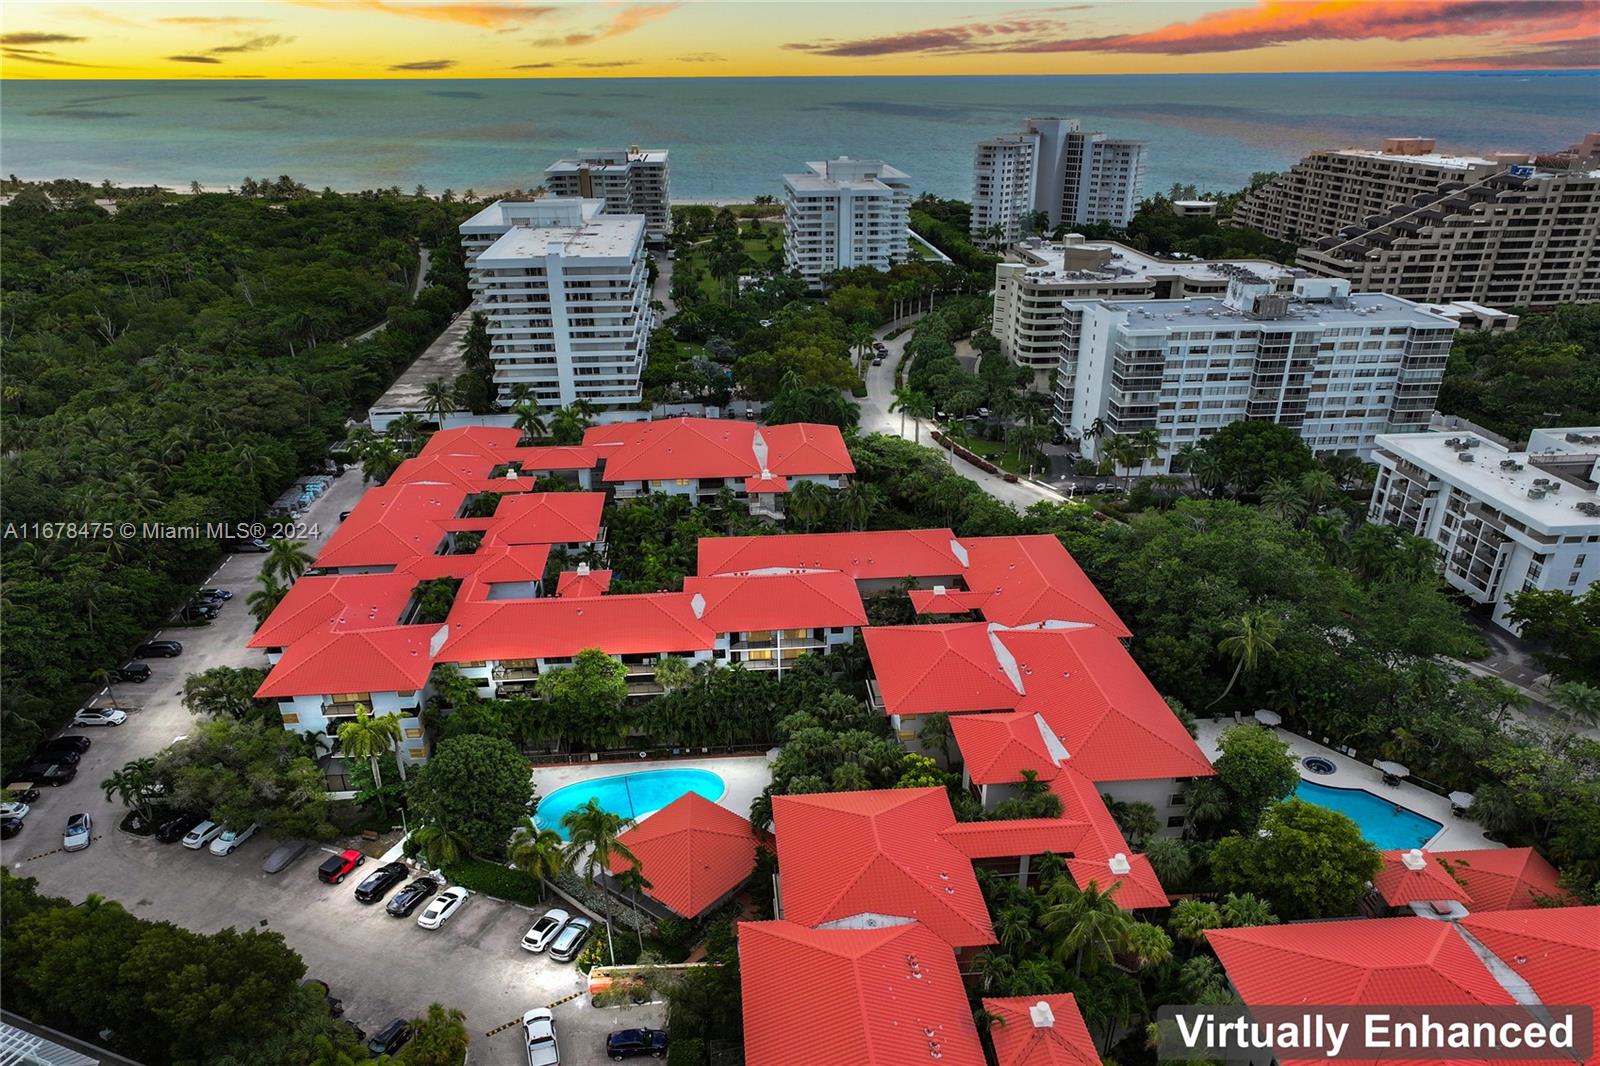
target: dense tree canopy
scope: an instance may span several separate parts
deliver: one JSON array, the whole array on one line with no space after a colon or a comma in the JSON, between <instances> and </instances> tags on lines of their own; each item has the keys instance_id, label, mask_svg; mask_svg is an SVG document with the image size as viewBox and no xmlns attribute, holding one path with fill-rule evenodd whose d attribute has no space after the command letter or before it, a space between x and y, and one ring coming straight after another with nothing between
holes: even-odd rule
<instances>
[{"instance_id":1,"label":"dense tree canopy","mask_svg":"<svg viewBox=\"0 0 1600 1066\"><path fill-rule=\"evenodd\" d=\"M1338 917L1356 914L1357 904L1381 864L1376 848L1362 837L1357 826L1343 814L1293 798L1269 809L1260 821L1260 832L1223 838L1211 853L1211 866L1218 886L1224 890L1259 894L1278 915L1290 920Z\"/></svg>"},{"instance_id":2,"label":"dense tree canopy","mask_svg":"<svg viewBox=\"0 0 1600 1066\"><path fill-rule=\"evenodd\" d=\"M425 825L441 828L459 836L473 855L490 858L503 856L513 830L526 820L533 787L527 762L515 746L508 741L480 735L463 735L439 743L429 761L412 777L409 788L410 805Z\"/></svg>"},{"instance_id":3,"label":"dense tree canopy","mask_svg":"<svg viewBox=\"0 0 1600 1066\"><path fill-rule=\"evenodd\" d=\"M1524 315L1518 329L1509 333L1457 332L1437 408L1463 417L1522 444L1532 429L1544 426L1589 426L1600 424L1600 306L1569 304L1544 313Z\"/></svg>"}]
</instances>

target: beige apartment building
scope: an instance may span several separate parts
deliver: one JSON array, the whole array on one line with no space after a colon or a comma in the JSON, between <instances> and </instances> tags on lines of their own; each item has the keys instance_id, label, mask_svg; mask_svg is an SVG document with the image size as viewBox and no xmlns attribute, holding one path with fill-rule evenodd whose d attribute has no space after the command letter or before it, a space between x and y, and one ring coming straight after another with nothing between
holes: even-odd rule
<instances>
[{"instance_id":1,"label":"beige apartment building","mask_svg":"<svg viewBox=\"0 0 1600 1066\"><path fill-rule=\"evenodd\" d=\"M1283 241L1310 241L1337 233L1347 226L1362 225L1369 216L1379 215L1420 195L1436 193L1444 183L1472 184L1499 171L1511 162L1528 162L1527 155L1460 156L1437 153L1432 138L1388 138L1380 150L1354 149L1316 151L1275 179L1245 196L1233 212L1232 220Z\"/></svg>"}]
</instances>

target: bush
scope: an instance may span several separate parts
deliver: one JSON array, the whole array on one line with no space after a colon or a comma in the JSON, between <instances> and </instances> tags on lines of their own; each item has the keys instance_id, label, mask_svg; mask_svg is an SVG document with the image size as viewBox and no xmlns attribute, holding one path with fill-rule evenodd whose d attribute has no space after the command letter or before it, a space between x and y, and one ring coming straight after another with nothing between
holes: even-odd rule
<instances>
[{"instance_id":1,"label":"bush","mask_svg":"<svg viewBox=\"0 0 1600 1066\"><path fill-rule=\"evenodd\" d=\"M706 1054L703 1041L697 1038L691 1038L670 1043L665 1061L666 1066L705 1066Z\"/></svg>"},{"instance_id":2,"label":"bush","mask_svg":"<svg viewBox=\"0 0 1600 1066\"><path fill-rule=\"evenodd\" d=\"M612 965L611 954L607 949L605 924L597 923L593 934L575 963L582 972L587 973L597 966ZM639 943L635 935L624 929L614 928L611 943L615 956L615 965L631 965L639 961L641 952Z\"/></svg>"},{"instance_id":3,"label":"bush","mask_svg":"<svg viewBox=\"0 0 1600 1066\"><path fill-rule=\"evenodd\" d=\"M451 884L511 902L534 906L544 903L540 882L520 870L487 861L470 859L447 868L444 872Z\"/></svg>"}]
</instances>

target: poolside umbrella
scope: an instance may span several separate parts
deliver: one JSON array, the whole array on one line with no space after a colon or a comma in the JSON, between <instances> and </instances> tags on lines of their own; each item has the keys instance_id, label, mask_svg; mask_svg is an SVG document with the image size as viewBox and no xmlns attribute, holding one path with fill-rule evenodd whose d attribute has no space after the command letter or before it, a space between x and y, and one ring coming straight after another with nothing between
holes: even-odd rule
<instances>
[{"instance_id":1,"label":"poolside umbrella","mask_svg":"<svg viewBox=\"0 0 1600 1066\"><path fill-rule=\"evenodd\" d=\"M1472 807L1475 797L1473 793L1460 791L1449 792L1448 798L1454 812L1466 811Z\"/></svg>"},{"instance_id":2,"label":"poolside umbrella","mask_svg":"<svg viewBox=\"0 0 1600 1066\"><path fill-rule=\"evenodd\" d=\"M1278 713L1267 709L1259 709L1255 711L1253 716L1257 722L1264 726L1271 727L1275 727L1281 725L1282 719Z\"/></svg>"},{"instance_id":3,"label":"poolside umbrella","mask_svg":"<svg viewBox=\"0 0 1600 1066\"><path fill-rule=\"evenodd\" d=\"M1410 775L1408 768L1401 764L1385 760L1377 760L1373 764L1383 775L1385 783L1393 784Z\"/></svg>"}]
</instances>

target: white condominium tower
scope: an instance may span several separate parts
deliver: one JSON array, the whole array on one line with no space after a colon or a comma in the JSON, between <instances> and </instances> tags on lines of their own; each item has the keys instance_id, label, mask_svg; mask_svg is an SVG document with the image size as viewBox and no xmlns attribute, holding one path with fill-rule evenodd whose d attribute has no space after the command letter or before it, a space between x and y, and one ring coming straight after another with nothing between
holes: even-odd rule
<instances>
[{"instance_id":1,"label":"white condominium tower","mask_svg":"<svg viewBox=\"0 0 1600 1066\"><path fill-rule=\"evenodd\" d=\"M496 202L459 226L469 260L475 310L487 315L498 404L509 407L515 385L527 385L539 406L556 407L581 399L600 406L638 403L641 398L640 376L645 365L649 315L644 247L645 219L640 215L608 215L601 200L551 197L528 203Z\"/></svg>"},{"instance_id":2,"label":"white condominium tower","mask_svg":"<svg viewBox=\"0 0 1600 1066\"><path fill-rule=\"evenodd\" d=\"M1225 298L1066 300L1055 399L1055 421L1093 457L1103 437L1156 430L1160 442L1159 468L1167 469L1173 452L1239 420L1268 420L1293 428L1316 453L1370 455L1378 433L1417 432L1427 427L1440 387L1456 322L1403 299L1383 294L1351 294L1346 280L1297 278L1291 292L1278 292L1272 280L1241 275L1230 280Z\"/></svg>"},{"instance_id":3,"label":"white condominium tower","mask_svg":"<svg viewBox=\"0 0 1600 1066\"><path fill-rule=\"evenodd\" d=\"M1056 118L1032 118L1023 123L1022 131L980 141L975 156L971 234L987 242L995 226L1002 228L1004 243L1014 243L1027 234L1029 216L1040 211L1048 217L1049 227L1106 223L1124 228L1132 218L1141 196L1144 174L1144 142L1111 137L1101 132L1082 132L1076 120Z\"/></svg>"},{"instance_id":4,"label":"white condominium tower","mask_svg":"<svg viewBox=\"0 0 1600 1066\"><path fill-rule=\"evenodd\" d=\"M545 185L554 196L604 199L608 215L639 214L646 217L647 240L653 243L665 242L671 228L668 151L664 149L644 149L635 146L624 149L582 149L577 157L560 159L545 169Z\"/></svg>"},{"instance_id":5,"label":"white condominium tower","mask_svg":"<svg viewBox=\"0 0 1600 1066\"><path fill-rule=\"evenodd\" d=\"M908 257L909 175L879 160L842 158L807 163L808 173L785 175L785 270L799 272L813 288L820 288L824 274L840 269L864 266L883 271Z\"/></svg>"}]
</instances>

